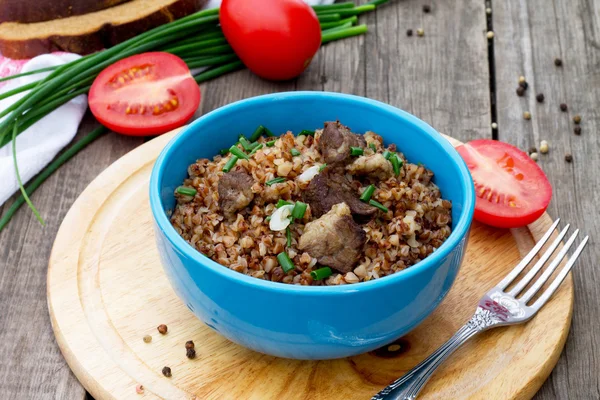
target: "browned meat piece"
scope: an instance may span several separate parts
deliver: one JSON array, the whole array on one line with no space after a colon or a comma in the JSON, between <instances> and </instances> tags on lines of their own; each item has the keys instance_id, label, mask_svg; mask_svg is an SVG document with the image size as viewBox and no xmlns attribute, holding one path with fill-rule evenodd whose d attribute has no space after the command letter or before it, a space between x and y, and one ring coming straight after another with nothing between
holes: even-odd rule
<instances>
[{"instance_id":1,"label":"browned meat piece","mask_svg":"<svg viewBox=\"0 0 600 400\"><path fill-rule=\"evenodd\" d=\"M359 157L350 164L346 166L346 170L352 175L367 176L381 180L386 180L393 176L393 166L382 154L378 153L372 155Z\"/></svg>"},{"instance_id":2,"label":"browned meat piece","mask_svg":"<svg viewBox=\"0 0 600 400\"><path fill-rule=\"evenodd\" d=\"M307 252L311 256L317 258L319 263L344 273L352 271L354 266L360 259L367 239L364 231L352 218L349 207L344 202L333 206L330 211L318 219L306 224L304 232L299 241L299 249Z\"/></svg>"},{"instance_id":3,"label":"browned meat piece","mask_svg":"<svg viewBox=\"0 0 600 400\"><path fill-rule=\"evenodd\" d=\"M319 139L319 150L325 161L328 164L342 163L350 159L350 146L365 148L366 146L366 142L363 136L351 132L349 128L339 123L339 122L326 122L322 133Z\"/></svg>"},{"instance_id":4,"label":"browned meat piece","mask_svg":"<svg viewBox=\"0 0 600 400\"><path fill-rule=\"evenodd\" d=\"M227 217L235 216L236 212L247 206L254 199L254 194L251 189L254 182L252 176L243 169L240 169L223 174L218 183L219 206Z\"/></svg>"},{"instance_id":5,"label":"browned meat piece","mask_svg":"<svg viewBox=\"0 0 600 400\"><path fill-rule=\"evenodd\" d=\"M360 201L359 195L351 186L344 176L327 168L312 179L304 192L302 193L304 201L310 205L312 214L317 218L329 211L334 205L342 202L346 203L354 215L367 216L373 215L378 209Z\"/></svg>"}]
</instances>

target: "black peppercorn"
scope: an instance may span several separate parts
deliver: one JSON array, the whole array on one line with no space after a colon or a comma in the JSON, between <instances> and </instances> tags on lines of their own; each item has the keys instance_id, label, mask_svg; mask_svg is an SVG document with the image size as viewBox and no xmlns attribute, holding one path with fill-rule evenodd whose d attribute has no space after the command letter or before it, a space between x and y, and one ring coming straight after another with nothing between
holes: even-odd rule
<instances>
[{"instance_id":1,"label":"black peppercorn","mask_svg":"<svg viewBox=\"0 0 600 400\"><path fill-rule=\"evenodd\" d=\"M423 5L423 9L422 7L424 13L428 13L432 10L431 9L430 5Z\"/></svg>"},{"instance_id":2,"label":"black peppercorn","mask_svg":"<svg viewBox=\"0 0 600 400\"><path fill-rule=\"evenodd\" d=\"M521 97L522 96L525 94L525 90L522 86L518 86L516 90L517 95Z\"/></svg>"},{"instance_id":3,"label":"black peppercorn","mask_svg":"<svg viewBox=\"0 0 600 400\"><path fill-rule=\"evenodd\" d=\"M581 116L579 115L575 115L573 118L574 123L578 125L579 123L580 125L581 120Z\"/></svg>"},{"instance_id":4,"label":"black peppercorn","mask_svg":"<svg viewBox=\"0 0 600 400\"><path fill-rule=\"evenodd\" d=\"M526 90L528 89L528 83L525 81L521 82L519 82L519 86Z\"/></svg>"},{"instance_id":5,"label":"black peppercorn","mask_svg":"<svg viewBox=\"0 0 600 400\"><path fill-rule=\"evenodd\" d=\"M185 348L188 349L194 349L195 347L194 341L190 340L185 343Z\"/></svg>"},{"instance_id":6,"label":"black peppercorn","mask_svg":"<svg viewBox=\"0 0 600 400\"><path fill-rule=\"evenodd\" d=\"M413 35L413 31L412 29L408 29L406 32L407 36L409 36L409 37Z\"/></svg>"},{"instance_id":7,"label":"black peppercorn","mask_svg":"<svg viewBox=\"0 0 600 400\"><path fill-rule=\"evenodd\" d=\"M570 163L571 162L573 161L573 156L569 153L568 152L565 156L565 161Z\"/></svg>"},{"instance_id":8,"label":"black peppercorn","mask_svg":"<svg viewBox=\"0 0 600 400\"><path fill-rule=\"evenodd\" d=\"M543 93L541 93L536 96L536 100L540 103L543 103L545 98L545 97Z\"/></svg>"},{"instance_id":9,"label":"black peppercorn","mask_svg":"<svg viewBox=\"0 0 600 400\"><path fill-rule=\"evenodd\" d=\"M196 352L194 348L188 348L186 351L186 357L189 359L194 359L196 356Z\"/></svg>"},{"instance_id":10,"label":"black peppercorn","mask_svg":"<svg viewBox=\"0 0 600 400\"><path fill-rule=\"evenodd\" d=\"M166 377L170 377L172 376L172 372L170 367L166 366L162 368L162 374Z\"/></svg>"},{"instance_id":11,"label":"black peppercorn","mask_svg":"<svg viewBox=\"0 0 600 400\"><path fill-rule=\"evenodd\" d=\"M575 126L574 129L574 133L577 135L581 135L581 126Z\"/></svg>"},{"instance_id":12,"label":"black peppercorn","mask_svg":"<svg viewBox=\"0 0 600 400\"><path fill-rule=\"evenodd\" d=\"M562 66L562 60L560 58L556 58L554 61L555 66Z\"/></svg>"},{"instance_id":13,"label":"black peppercorn","mask_svg":"<svg viewBox=\"0 0 600 400\"><path fill-rule=\"evenodd\" d=\"M537 152L537 148L535 147L530 147L529 151L530 155L531 153L535 153Z\"/></svg>"},{"instance_id":14,"label":"black peppercorn","mask_svg":"<svg viewBox=\"0 0 600 400\"><path fill-rule=\"evenodd\" d=\"M561 103L560 106L560 110L564 112L566 112L568 108L566 103Z\"/></svg>"},{"instance_id":15,"label":"black peppercorn","mask_svg":"<svg viewBox=\"0 0 600 400\"><path fill-rule=\"evenodd\" d=\"M168 329L166 325L164 324L162 324L158 326L157 329L159 332L159 333L163 334L163 335L167 333Z\"/></svg>"}]
</instances>

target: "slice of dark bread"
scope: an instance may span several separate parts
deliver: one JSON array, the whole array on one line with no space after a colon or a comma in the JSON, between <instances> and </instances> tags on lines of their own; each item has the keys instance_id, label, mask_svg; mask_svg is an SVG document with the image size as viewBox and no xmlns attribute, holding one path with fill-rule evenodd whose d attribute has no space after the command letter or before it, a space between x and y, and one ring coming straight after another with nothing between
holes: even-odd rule
<instances>
[{"instance_id":1,"label":"slice of dark bread","mask_svg":"<svg viewBox=\"0 0 600 400\"><path fill-rule=\"evenodd\" d=\"M150 29L193 13L201 9L207 0L131 0L125 3L96 12L56 20L26 24L11 22L0 23L0 51L3 56L15 59L29 58L42 54L57 51L63 51L81 54L86 54L110 47Z\"/></svg>"},{"instance_id":2,"label":"slice of dark bread","mask_svg":"<svg viewBox=\"0 0 600 400\"><path fill-rule=\"evenodd\" d=\"M0 22L15 22L28 23L52 20L90 13L114 6L131 0L0 0Z\"/></svg>"}]
</instances>

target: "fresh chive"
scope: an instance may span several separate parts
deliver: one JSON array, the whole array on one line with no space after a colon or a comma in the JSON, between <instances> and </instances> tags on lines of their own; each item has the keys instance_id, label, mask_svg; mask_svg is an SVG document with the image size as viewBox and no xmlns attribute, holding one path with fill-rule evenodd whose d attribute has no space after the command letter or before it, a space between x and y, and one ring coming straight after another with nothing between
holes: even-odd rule
<instances>
[{"instance_id":1,"label":"fresh chive","mask_svg":"<svg viewBox=\"0 0 600 400\"><path fill-rule=\"evenodd\" d=\"M365 189L365 190L360 197L360 200L364 202L369 202L375 190L375 186L372 184Z\"/></svg>"},{"instance_id":2,"label":"fresh chive","mask_svg":"<svg viewBox=\"0 0 600 400\"><path fill-rule=\"evenodd\" d=\"M248 160L249 158L247 154L246 154L236 146L234 145L232 146L231 146L229 150L231 153L239 158L245 159Z\"/></svg>"},{"instance_id":3,"label":"fresh chive","mask_svg":"<svg viewBox=\"0 0 600 400\"><path fill-rule=\"evenodd\" d=\"M354 8L355 4L352 2L341 2L343 3L338 3L327 5L317 5L313 6L313 10L318 13L320 12L333 10L349 8Z\"/></svg>"},{"instance_id":4,"label":"fresh chive","mask_svg":"<svg viewBox=\"0 0 600 400\"><path fill-rule=\"evenodd\" d=\"M197 192L196 189L188 187L183 186L179 186L176 190L177 193L182 195L189 196L195 196Z\"/></svg>"},{"instance_id":5,"label":"fresh chive","mask_svg":"<svg viewBox=\"0 0 600 400\"><path fill-rule=\"evenodd\" d=\"M331 268L327 267L323 267L316 270L311 271L311 277L315 280L321 280L326 278L332 275L332 272Z\"/></svg>"},{"instance_id":6,"label":"fresh chive","mask_svg":"<svg viewBox=\"0 0 600 400\"><path fill-rule=\"evenodd\" d=\"M403 163L402 162L397 154L393 154L390 159L390 160L392 164L395 176L398 176L400 173L400 169Z\"/></svg>"},{"instance_id":7,"label":"fresh chive","mask_svg":"<svg viewBox=\"0 0 600 400\"><path fill-rule=\"evenodd\" d=\"M286 181L286 179L282 177L278 177L270 180L266 182L266 185L270 186L274 184L281 183Z\"/></svg>"},{"instance_id":8,"label":"fresh chive","mask_svg":"<svg viewBox=\"0 0 600 400\"><path fill-rule=\"evenodd\" d=\"M322 34L322 44L332 41L341 39L353 36L362 35L368 31L367 25L363 24L361 25L355 26L341 30Z\"/></svg>"},{"instance_id":9,"label":"fresh chive","mask_svg":"<svg viewBox=\"0 0 600 400\"><path fill-rule=\"evenodd\" d=\"M229 149L221 149L220 152L221 155L224 156L228 154L229 154Z\"/></svg>"},{"instance_id":10,"label":"fresh chive","mask_svg":"<svg viewBox=\"0 0 600 400\"><path fill-rule=\"evenodd\" d=\"M267 128L263 126L264 131L267 137L274 137L275 135L274 133Z\"/></svg>"},{"instance_id":11,"label":"fresh chive","mask_svg":"<svg viewBox=\"0 0 600 400\"><path fill-rule=\"evenodd\" d=\"M327 166L327 164L326 163L322 164L319 168L319 172L322 172Z\"/></svg>"},{"instance_id":12,"label":"fresh chive","mask_svg":"<svg viewBox=\"0 0 600 400\"><path fill-rule=\"evenodd\" d=\"M287 243L287 247L290 247L292 243L291 230L288 225L288 227L286 229L286 235Z\"/></svg>"},{"instance_id":13,"label":"fresh chive","mask_svg":"<svg viewBox=\"0 0 600 400\"><path fill-rule=\"evenodd\" d=\"M295 269L295 267L288 254L284 252L277 254L277 258L279 263L283 270L286 274L291 271Z\"/></svg>"},{"instance_id":14,"label":"fresh chive","mask_svg":"<svg viewBox=\"0 0 600 400\"><path fill-rule=\"evenodd\" d=\"M350 22L347 22L341 25L326 29L322 31L323 34L327 33L327 34L338 31L343 30L347 28L351 27L354 25Z\"/></svg>"},{"instance_id":15,"label":"fresh chive","mask_svg":"<svg viewBox=\"0 0 600 400\"><path fill-rule=\"evenodd\" d=\"M196 75L194 75L195 82L199 84L203 82L217 77L229 72L232 72L244 68L244 64L240 60L236 60L236 61L220 66L207 70Z\"/></svg>"},{"instance_id":16,"label":"fresh chive","mask_svg":"<svg viewBox=\"0 0 600 400\"><path fill-rule=\"evenodd\" d=\"M17 74L11 75L6 77L0 78L0 82L1 82L14 79L20 77L37 74L39 73L51 71L57 68L57 66L50 66L52 67L47 67Z\"/></svg>"},{"instance_id":17,"label":"fresh chive","mask_svg":"<svg viewBox=\"0 0 600 400\"><path fill-rule=\"evenodd\" d=\"M386 213L389 211L387 207L386 207L380 203L376 201L371 199L370 201L369 199L369 204L377 208Z\"/></svg>"},{"instance_id":18,"label":"fresh chive","mask_svg":"<svg viewBox=\"0 0 600 400\"><path fill-rule=\"evenodd\" d=\"M270 215L266 217L265 220L265 221L269 222L271 220L272 216Z\"/></svg>"},{"instance_id":19,"label":"fresh chive","mask_svg":"<svg viewBox=\"0 0 600 400\"><path fill-rule=\"evenodd\" d=\"M376 145L374 143L370 143L369 146L375 153L377 150Z\"/></svg>"},{"instance_id":20,"label":"fresh chive","mask_svg":"<svg viewBox=\"0 0 600 400\"><path fill-rule=\"evenodd\" d=\"M390 151L386 150L383 153L383 155L386 160L390 160L390 158L392 155L392 153Z\"/></svg>"},{"instance_id":21,"label":"fresh chive","mask_svg":"<svg viewBox=\"0 0 600 400\"><path fill-rule=\"evenodd\" d=\"M346 17L359 15L363 13L372 11L376 9L376 6L372 4L367 4L351 8L337 10L333 10L325 12L320 12L318 15L322 17L333 14L338 14L342 17Z\"/></svg>"},{"instance_id":22,"label":"fresh chive","mask_svg":"<svg viewBox=\"0 0 600 400\"><path fill-rule=\"evenodd\" d=\"M259 143L254 143L252 151L249 153L249 157L250 156L254 155L257 151L264 147L263 144Z\"/></svg>"},{"instance_id":23,"label":"fresh chive","mask_svg":"<svg viewBox=\"0 0 600 400\"><path fill-rule=\"evenodd\" d=\"M39 83L39 81L34 81L34 82L24 85L22 85L16 88L9 91L3 92L5 93L0 94L0 100L10 97L14 95L33 88L37 86Z\"/></svg>"},{"instance_id":24,"label":"fresh chive","mask_svg":"<svg viewBox=\"0 0 600 400\"><path fill-rule=\"evenodd\" d=\"M303 130L299 133L299 137L301 135L310 136L314 136L315 132L311 130Z\"/></svg>"},{"instance_id":25,"label":"fresh chive","mask_svg":"<svg viewBox=\"0 0 600 400\"><path fill-rule=\"evenodd\" d=\"M254 142L260 138L264 131L264 127L261 125L256 128L256 129L250 137L250 141L253 142Z\"/></svg>"},{"instance_id":26,"label":"fresh chive","mask_svg":"<svg viewBox=\"0 0 600 400\"><path fill-rule=\"evenodd\" d=\"M384 4L390 1L388 0L372 0L370 1L365 4L370 5L375 5L376 7Z\"/></svg>"},{"instance_id":27,"label":"fresh chive","mask_svg":"<svg viewBox=\"0 0 600 400\"><path fill-rule=\"evenodd\" d=\"M290 151L291 155L295 157L296 156L302 155L300 154L302 153L298 150L294 148L293 147Z\"/></svg>"},{"instance_id":28,"label":"fresh chive","mask_svg":"<svg viewBox=\"0 0 600 400\"><path fill-rule=\"evenodd\" d=\"M253 148L252 144L242 135L239 136L239 141L243 148L247 151L251 151Z\"/></svg>"},{"instance_id":29,"label":"fresh chive","mask_svg":"<svg viewBox=\"0 0 600 400\"><path fill-rule=\"evenodd\" d=\"M325 22L321 23L320 26L322 30L327 30L335 28L342 26L347 26L348 23L352 24L350 26L354 25L358 22L358 18L356 16L352 16L352 17L339 20L340 21Z\"/></svg>"},{"instance_id":30,"label":"fresh chive","mask_svg":"<svg viewBox=\"0 0 600 400\"><path fill-rule=\"evenodd\" d=\"M360 156L364 154L364 150L362 148L358 147L350 147L351 151L351 156Z\"/></svg>"},{"instance_id":31,"label":"fresh chive","mask_svg":"<svg viewBox=\"0 0 600 400\"><path fill-rule=\"evenodd\" d=\"M318 18L319 22L328 22L337 21L341 19L341 18L340 14L336 13L328 13L326 14L318 15Z\"/></svg>"},{"instance_id":32,"label":"fresh chive","mask_svg":"<svg viewBox=\"0 0 600 400\"><path fill-rule=\"evenodd\" d=\"M285 205L292 205L292 203L284 200L283 199L279 199L276 205L277 208L279 208Z\"/></svg>"},{"instance_id":33,"label":"fresh chive","mask_svg":"<svg viewBox=\"0 0 600 400\"><path fill-rule=\"evenodd\" d=\"M226 173L228 172L234 167L238 160L238 157L234 155L233 155L230 160L228 160L224 167L222 171Z\"/></svg>"},{"instance_id":34,"label":"fresh chive","mask_svg":"<svg viewBox=\"0 0 600 400\"><path fill-rule=\"evenodd\" d=\"M298 200L295 204L291 214L293 218L297 219L301 219L303 218L307 208L307 204L299 201Z\"/></svg>"},{"instance_id":35,"label":"fresh chive","mask_svg":"<svg viewBox=\"0 0 600 400\"><path fill-rule=\"evenodd\" d=\"M273 140L266 143L267 148L268 147L273 147L275 145L276 141L277 140Z\"/></svg>"}]
</instances>

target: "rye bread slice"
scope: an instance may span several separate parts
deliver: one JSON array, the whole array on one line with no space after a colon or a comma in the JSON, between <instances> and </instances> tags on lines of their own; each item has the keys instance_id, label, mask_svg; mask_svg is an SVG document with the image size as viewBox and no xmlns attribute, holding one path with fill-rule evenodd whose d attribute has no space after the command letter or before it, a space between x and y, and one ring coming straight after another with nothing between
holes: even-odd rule
<instances>
[{"instance_id":1,"label":"rye bread slice","mask_svg":"<svg viewBox=\"0 0 600 400\"><path fill-rule=\"evenodd\" d=\"M8 22L0 24L0 51L3 56L15 59L29 58L42 54L57 51L63 51L81 54L88 54L117 44L150 29L196 12L205 4L207 0L132 0L125 3L99 11L78 16L43 22L27 24Z\"/></svg>"},{"instance_id":2,"label":"rye bread slice","mask_svg":"<svg viewBox=\"0 0 600 400\"><path fill-rule=\"evenodd\" d=\"M28 23L52 20L90 13L114 6L131 0L0 0L0 23L5 22L15 22Z\"/></svg>"}]
</instances>

